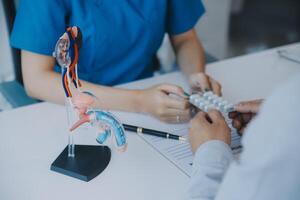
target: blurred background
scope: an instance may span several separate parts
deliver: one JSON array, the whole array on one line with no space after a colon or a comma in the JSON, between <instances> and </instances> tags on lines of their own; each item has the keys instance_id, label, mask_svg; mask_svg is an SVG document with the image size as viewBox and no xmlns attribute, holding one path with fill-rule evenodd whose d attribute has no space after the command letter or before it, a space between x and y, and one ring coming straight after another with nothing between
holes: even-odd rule
<instances>
[{"instance_id":1,"label":"blurred background","mask_svg":"<svg viewBox=\"0 0 300 200\"><path fill-rule=\"evenodd\" d=\"M199 36L204 46L206 53L220 60L238 56L255 52L300 41L300 0L203 0L206 8L206 12L205 16L201 18L196 27ZM173 62L174 57L167 40L165 40L164 45L159 53L160 59L166 69Z\"/></svg>"},{"instance_id":2,"label":"blurred background","mask_svg":"<svg viewBox=\"0 0 300 200\"><path fill-rule=\"evenodd\" d=\"M218 60L229 58L264 50L270 48L300 41L300 0L203 0L207 11L196 26L198 34L204 46L206 53ZM0 5L0 47L1 51L0 56L0 83L11 81L16 81L22 85L21 77L19 52L12 49L9 44L9 37L18 3L18 1L8 0L1 0ZM158 53L158 57L161 64L162 71L167 72L174 70L174 56L167 37L166 36L163 44Z\"/></svg>"}]
</instances>

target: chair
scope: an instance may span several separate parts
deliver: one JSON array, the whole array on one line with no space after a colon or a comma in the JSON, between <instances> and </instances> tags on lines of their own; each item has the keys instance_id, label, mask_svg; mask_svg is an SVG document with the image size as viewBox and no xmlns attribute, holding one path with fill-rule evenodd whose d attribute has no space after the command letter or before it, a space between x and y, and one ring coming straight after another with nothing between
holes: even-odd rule
<instances>
[{"instance_id":1,"label":"chair","mask_svg":"<svg viewBox=\"0 0 300 200\"><path fill-rule=\"evenodd\" d=\"M4 97L5 97L9 104L14 108L31 104L36 103L37 101L27 96L25 91L23 87L23 83L21 71L21 60L20 51L16 49L12 48L11 47L11 52L13 60L13 63L15 75L15 80L13 81L5 82L0 84L0 91ZM7 28L10 32L12 31L14 19L16 14L16 9L15 2L12 0L2 0L1 2L3 6L5 18L7 26Z\"/></svg>"}]
</instances>

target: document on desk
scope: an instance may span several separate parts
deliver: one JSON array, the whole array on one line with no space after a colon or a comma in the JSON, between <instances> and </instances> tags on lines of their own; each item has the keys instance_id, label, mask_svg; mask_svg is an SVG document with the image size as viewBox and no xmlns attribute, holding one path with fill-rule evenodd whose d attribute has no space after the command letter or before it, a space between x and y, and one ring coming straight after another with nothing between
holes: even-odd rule
<instances>
[{"instance_id":1,"label":"document on desk","mask_svg":"<svg viewBox=\"0 0 300 200\"><path fill-rule=\"evenodd\" d=\"M188 176L190 177L192 172L193 154L187 141L186 142L175 140L162 138L153 136L145 135L141 134L141 137L149 144L153 147L162 155L176 166L183 172ZM186 137L188 132L188 127L189 126L185 125L181 127L174 130L170 133ZM241 148L233 148L233 152L236 157L241 152Z\"/></svg>"},{"instance_id":2,"label":"document on desk","mask_svg":"<svg viewBox=\"0 0 300 200\"><path fill-rule=\"evenodd\" d=\"M190 176L191 174L192 167L193 155L188 142L186 142L175 140L162 138L153 136L145 135L141 135L142 138L149 144L153 147L162 155L167 159L170 161L187 175ZM188 130L187 126L183 126L171 132L173 134L179 135L182 136L186 136Z\"/></svg>"}]
</instances>

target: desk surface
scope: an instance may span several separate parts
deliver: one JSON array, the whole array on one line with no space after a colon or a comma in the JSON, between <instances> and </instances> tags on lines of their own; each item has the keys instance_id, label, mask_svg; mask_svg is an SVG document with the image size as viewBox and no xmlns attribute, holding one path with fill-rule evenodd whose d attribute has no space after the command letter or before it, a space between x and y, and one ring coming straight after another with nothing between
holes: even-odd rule
<instances>
[{"instance_id":1,"label":"desk surface","mask_svg":"<svg viewBox=\"0 0 300 200\"><path fill-rule=\"evenodd\" d=\"M1 137L0 152L0 199L8 200L13 199L75 199L147 199L171 199L175 200L183 199L188 182L188 177L146 143L138 135L131 133L127 134L129 146L127 152L123 154L113 153L111 163L105 171L93 180L87 183L50 171L50 165L67 143L66 127L66 115L64 107L48 103L41 103L0 113L0 133ZM300 71L300 65L280 58L273 49L268 51L226 60L208 65L207 71L223 84L225 98L233 102L246 99L262 98L267 96L273 89L277 85L292 75ZM168 125L160 122L148 116L133 113L115 112L122 122L130 123L152 128L159 127L164 130L171 130L179 125ZM165 75L120 86L130 88L141 88L155 84L165 82L178 84L187 87L180 72ZM83 144L97 144L94 140L94 133L90 130L82 129L80 134L76 135L75 142ZM284 47L286 49L300 51L300 43Z\"/></svg>"}]
</instances>

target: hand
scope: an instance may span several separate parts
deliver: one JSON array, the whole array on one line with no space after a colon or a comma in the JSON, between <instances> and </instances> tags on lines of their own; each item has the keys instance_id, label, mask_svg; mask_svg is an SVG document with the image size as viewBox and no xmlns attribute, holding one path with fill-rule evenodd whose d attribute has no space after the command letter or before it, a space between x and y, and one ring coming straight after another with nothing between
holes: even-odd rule
<instances>
[{"instance_id":1,"label":"hand","mask_svg":"<svg viewBox=\"0 0 300 200\"><path fill-rule=\"evenodd\" d=\"M259 110L261 104L263 100L252 100L254 101L240 102L239 104L235 105L234 110L236 110L230 113L229 112L229 116L233 121L233 125L238 131L238 133L243 134L246 127L251 120L255 117Z\"/></svg>"},{"instance_id":2,"label":"hand","mask_svg":"<svg viewBox=\"0 0 300 200\"><path fill-rule=\"evenodd\" d=\"M178 86L169 84L164 84L156 86L141 91L140 100L140 104L142 108L142 112L148 113L156 117L162 121L173 123L178 123L187 122L190 118L190 112L188 100L182 88ZM176 98L173 96L176 95Z\"/></svg>"},{"instance_id":3,"label":"hand","mask_svg":"<svg viewBox=\"0 0 300 200\"><path fill-rule=\"evenodd\" d=\"M197 73L190 75L189 79L189 83L192 89L192 90L201 91L205 91L212 90L216 95L220 96L222 95L221 90L222 88L219 82L218 82L208 75L202 72L198 73Z\"/></svg>"},{"instance_id":4,"label":"hand","mask_svg":"<svg viewBox=\"0 0 300 200\"><path fill-rule=\"evenodd\" d=\"M220 140L230 145L231 139L230 129L229 128L220 112L215 110L212 110L207 113L201 112L200 112L192 119L190 123L189 134L189 140L191 147L193 153L195 153L198 148L203 144L208 141L213 140Z\"/></svg>"}]
</instances>

